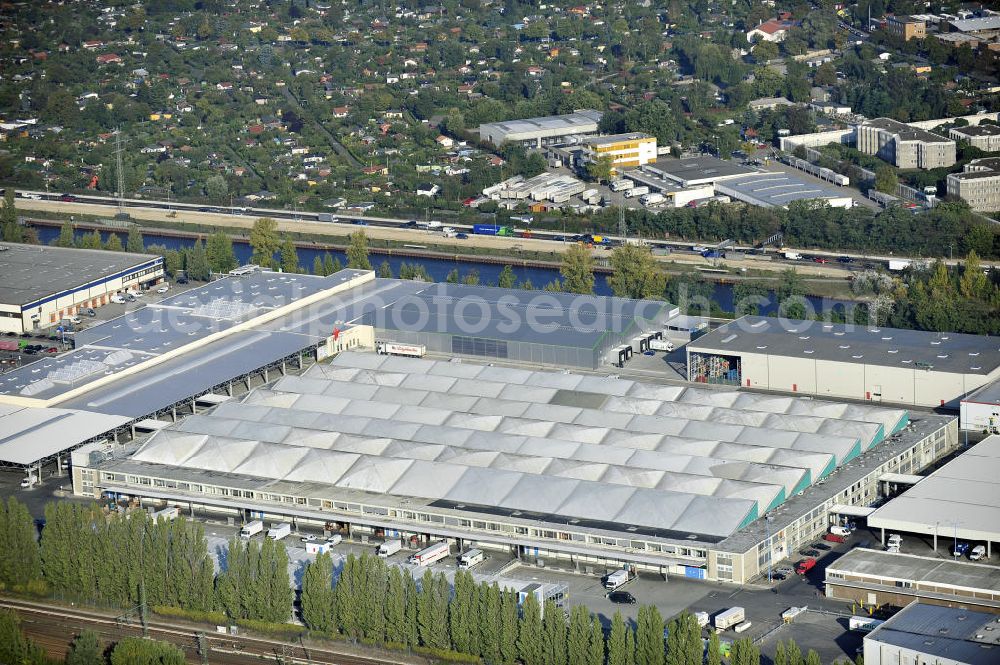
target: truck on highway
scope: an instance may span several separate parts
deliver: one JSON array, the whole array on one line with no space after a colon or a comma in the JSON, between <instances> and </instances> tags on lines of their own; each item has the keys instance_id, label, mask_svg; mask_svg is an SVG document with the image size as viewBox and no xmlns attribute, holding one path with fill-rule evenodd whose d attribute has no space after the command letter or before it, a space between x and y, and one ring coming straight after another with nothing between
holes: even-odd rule
<instances>
[{"instance_id":1,"label":"truck on highway","mask_svg":"<svg viewBox=\"0 0 1000 665\"><path fill-rule=\"evenodd\" d=\"M472 230L473 234L480 235L489 235L509 237L514 235L513 231L510 227L493 224L474 224Z\"/></svg>"},{"instance_id":2,"label":"truck on highway","mask_svg":"<svg viewBox=\"0 0 1000 665\"><path fill-rule=\"evenodd\" d=\"M284 538L291 534L291 524L287 523L272 523L272 524L267 533L267 538L269 538L276 541Z\"/></svg>"},{"instance_id":3,"label":"truck on highway","mask_svg":"<svg viewBox=\"0 0 1000 665\"><path fill-rule=\"evenodd\" d=\"M467 570L481 563L485 560L485 553L479 549L471 549L458 556L457 563L459 569Z\"/></svg>"},{"instance_id":4,"label":"truck on highway","mask_svg":"<svg viewBox=\"0 0 1000 665\"><path fill-rule=\"evenodd\" d=\"M409 557L409 563L419 566L426 566L431 564L448 556L450 552L450 545L445 541L439 541L416 553Z\"/></svg>"},{"instance_id":5,"label":"truck on highway","mask_svg":"<svg viewBox=\"0 0 1000 665\"><path fill-rule=\"evenodd\" d=\"M318 213L318 221L323 222L338 222L338 217L331 213Z\"/></svg>"},{"instance_id":6,"label":"truck on highway","mask_svg":"<svg viewBox=\"0 0 1000 665\"><path fill-rule=\"evenodd\" d=\"M418 221L416 226L428 229L435 229L439 228L443 226L440 221Z\"/></svg>"},{"instance_id":7,"label":"truck on highway","mask_svg":"<svg viewBox=\"0 0 1000 665\"><path fill-rule=\"evenodd\" d=\"M612 192L618 192L630 189L634 186L633 181L626 179L618 179L620 180L615 180L610 183L610 188Z\"/></svg>"},{"instance_id":8,"label":"truck on highway","mask_svg":"<svg viewBox=\"0 0 1000 665\"><path fill-rule=\"evenodd\" d=\"M645 186L638 186L627 189L624 193L626 198L631 198L640 197L644 195L649 194L649 187Z\"/></svg>"},{"instance_id":9,"label":"truck on highway","mask_svg":"<svg viewBox=\"0 0 1000 665\"><path fill-rule=\"evenodd\" d=\"M665 196L661 193L655 192L651 192L640 197L640 204L647 206L659 204L665 201Z\"/></svg>"},{"instance_id":10,"label":"truck on highway","mask_svg":"<svg viewBox=\"0 0 1000 665\"><path fill-rule=\"evenodd\" d=\"M245 524L241 529L240 536L243 539L248 539L264 531L264 523L260 520L255 520Z\"/></svg>"},{"instance_id":11,"label":"truck on highway","mask_svg":"<svg viewBox=\"0 0 1000 665\"><path fill-rule=\"evenodd\" d=\"M398 552L402 549L402 541L396 539L391 540L387 540L380 544L377 551L377 556L381 558L387 558Z\"/></svg>"},{"instance_id":12,"label":"truck on highway","mask_svg":"<svg viewBox=\"0 0 1000 665\"><path fill-rule=\"evenodd\" d=\"M722 631L735 626L745 621L745 608L737 606L728 609L721 612L714 617L713 624L717 631Z\"/></svg>"},{"instance_id":13,"label":"truck on highway","mask_svg":"<svg viewBox=\"0 0 1000 665\"><path fill-rule=\"evenodd\" d=\"M852 616L849 620L849 630L857 632L868 633L872 631L885 621L871 617L861 616Z\"/></svg>"},{"instance_id":14,"label":"truck on highway","mask_svg":"<svg viewBox=\"0 0 1000 665\"><path fill-rule=\"evenodd\" d=\"M802 255L797 252L787 251L783 254L785 259L790 260L802 260Z\"/></svg>"}]
</instances>

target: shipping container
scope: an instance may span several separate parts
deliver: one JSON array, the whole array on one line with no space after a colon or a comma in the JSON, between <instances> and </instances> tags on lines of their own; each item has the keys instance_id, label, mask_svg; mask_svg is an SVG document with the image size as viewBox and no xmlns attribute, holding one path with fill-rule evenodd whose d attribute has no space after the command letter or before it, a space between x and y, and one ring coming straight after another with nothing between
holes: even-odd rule
<instances>
[{"instance_id":1,"label":"shipping container","mask_svg":"<svg viewBox=\"0 0 1000 665\"><path fill-rule=\"evenodd\" d=\"M860 616L852 616L849 620L849 630L857 632L867 633L872 631L883 623L885 621L870 617Z\"/></svg>"}]
</instances>

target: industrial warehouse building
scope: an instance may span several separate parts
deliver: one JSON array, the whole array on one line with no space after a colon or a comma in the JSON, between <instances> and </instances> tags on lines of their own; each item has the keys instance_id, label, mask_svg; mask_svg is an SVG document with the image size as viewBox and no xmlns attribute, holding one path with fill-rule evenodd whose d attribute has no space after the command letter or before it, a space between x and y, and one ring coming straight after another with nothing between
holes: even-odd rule
<instances>
[{"instance_id":1,"label":"industrial warehouse building","mask_svg":"<svg viewBox=\"0 0 1000 665\"><path fill-rule=\"evenodd\" d=\"M826 567L825 592L827 597L860 604L866 607L904 607L916 600L943 606L969 608L1000 614L1000 570L995 566L942 558L854 548Z\"/></svg>"},{"instance_id":2,"label":"industrial warehouse building","mask_svg":"<svg viewBox=\"0 0 1000 665\"><path fill-rule=\"evenodd\" d=\"M964 430L1000 434L1000 381L985 386L973 392L961 400L960 407L960 428Z\"/></svg>"},{"instance_id":3,"label":"industrial warehouse building","mask_svg":"<svg viewBox=\"0 0 1000 665\"><path fill-rule=\"evenodd\" d=\"M802 200L814 200L823 202L831 207L850 208L854 203L852 196L844 190L811 182L785 172L765 172L752 175L731 178L715 184L715 188L718 193L755 206L764 207L787 207L790 202Z\"/></svg>"},{"instance_id":4,"label":"industrial warehouse building","mask_svg":"<svg viewBox=\"0 0 1000 665\"><path fill-rule=\"evenodd\" d=\"M562 115L506 121L483 124L478 129L481 140L490 142L497 147L507 143L516 143L532 149L566 142L572 138L596 134L603 114L598 111L585 109Z\"/></svg>"},{"instance_id":5,"label":"industrial warehouse building","mask_svg":"<svg viewBox=\"0 0 1000 665\"><path fill-rule=\"evenodd\" d=\"M863 642L864 664L871 665L933 664L938 665L994 665L1000 661L1000 624L996 615L964 609L953 609L922 603L913 603L866 635Z\"/></svg>"},{"instance_id":6,"label":"industrial warehouse building","mask_svg":"<svg viewBox=\"0 0 1000 665\"><path fill-rule=\"evenodd\" d=\"M994 337L952 333L940 333L760 317L743 317L699 338L687 346L688 376L689 381L725 384L818 396L931 407L944 406L957 409L962 398L973 391L1000 379L1000 341Z\"/></svg>"},{"instance_id":7,"label":"industrial warehouse building","mask_svg":"<svg viewBox=\"0 0 1000 665\"><path fill-rule=\"evenodd\" d=\"M164 276L162 257L142 254L9 243L3 243L0 247L0 333L22 333L56 325L65 317L75 316L82 308L95 308L107 304L113 295L124 290L138 290L146 285L161 281Z\"/></svg>"},{"instance_id":8,"label":"industrial warehouse building","mask_svg":"<svg viewBox=\"0 0 1000 665\"><path fill-rule=\"evenodd\" d=\"M935 549L939 538L985 545L987 558L992 555L994 543L1000 543L1000 435L992 435L917 482L908 490L878 508L868 516L868 526L887 532L908 533L932 536Z\"/></svg>"},{"instance_id":9,"label":"industrial warehouse building","mask_svg":"<svg viewBox=\"0 0 1000 665\"><path fill-rule=\"evenodd\" d=\"M134 497L181 506L195 513L221 513L243 518L290 519L374 537L401 537L421 542L443 537L519 555L568 559L579 568L628 562L663 574L744 582L827 529L834 506L875 502L878 478L890 469L916 471L956 444L955 420L931 415L912 420L905 410L641 383L613 377L347 352L298 376L288 376L157 431L131 455L110 455L109 447L84 447L74 454L74 488L82 496Z\"/></svg>"}]
</instances>

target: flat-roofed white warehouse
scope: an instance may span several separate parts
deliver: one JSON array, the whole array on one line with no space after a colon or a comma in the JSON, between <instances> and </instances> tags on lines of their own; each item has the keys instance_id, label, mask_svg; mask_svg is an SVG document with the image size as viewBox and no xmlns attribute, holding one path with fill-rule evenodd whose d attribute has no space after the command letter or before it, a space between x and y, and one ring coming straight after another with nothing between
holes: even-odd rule
<instances>
[{"instance_id":1,"label":"flat-roofed white warehouse","mask_svg":"<svg viewBox=\"0 0 1000 665\"><path fill-rule=\"evenodd\" d=\"M958 408L962 397L983 386L1000 379L1000 338L956 333L941 333L859 325L848 325L764 317L748 316L724 325L693 341L687 347L688 380L828 397L921 406Z\"/></svg>"},{"instance_id":2,"label":"flat-roofed white warehouse","mask_svg":"<svg viewBox=\"0 0 1000 665\"><path fill-rule=\"evenodd\" d=\"M706 554L693 552L726 540L770 510L782 512L785 504L837 470L908 427L909 413L903 410L644 383L617 378L349 352L249 393L242 401L222 403L210 413L191 416L154 434L132 457L97 464L101 490L130 495L165 497L225 481L228 493L211 498L268 512L265 502L275 500L279 511L301 505L294 498L287 507L282 496L308 495L301 508L352 522L446 536L456 532L471 542L524 542L531 528L556 551L599 553L653 565L704 568ZM405 517L414 511L442 516L439 522ZM475 526L480 522L509 524L510 531ZM359 515L337 515L342 506L358 505ZM691 552L687 561L670 554L681 550Z\"/></svg>"},{"instance_id":3,"label":"flat-roofed white warehouse","mask_svg":"<svg viewBox=\"0 0 1000 665\"><path fill-rule=\"evenodd\" d=\"M992 554L993 544L1000 542L1000 435L991 435L915 484L912 488L880 507L868 517L868 525L885 531L925 534L949 543L955 540L986 544L988 556Z\"/></svg>"}]
</instances>

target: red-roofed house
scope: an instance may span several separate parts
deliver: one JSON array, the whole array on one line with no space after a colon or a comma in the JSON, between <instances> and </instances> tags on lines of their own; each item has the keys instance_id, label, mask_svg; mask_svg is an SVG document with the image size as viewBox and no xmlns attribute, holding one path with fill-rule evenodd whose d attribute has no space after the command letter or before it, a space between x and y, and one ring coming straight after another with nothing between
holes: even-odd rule
<instances>
[{"instance_id":1,"label":"red-roofed house","mask_svg":"<svg viewBox=\"0 0 1000 665\"><path fill-rule=\"evenodd\" d=\"M123 61L121 57L115 54L103 54L96 57L96 61L98 65L115 64L122 64Z\"/></svg>"},{"instance_id":2,"label":"red-roofed house","mask_svg":"<svg viewBox=\"0 0 1000 665\"><path fill-rule=\"evenodd\" d=\"M746 33L747 41L751 43L755 43L760 41L779 42L784 40L789 30L798 25L795 21L772 19L761 24Z\"/></svg>"}]
</instances>

